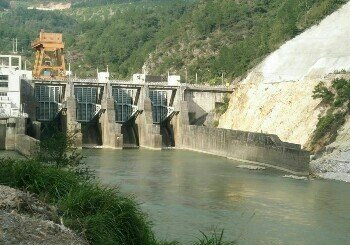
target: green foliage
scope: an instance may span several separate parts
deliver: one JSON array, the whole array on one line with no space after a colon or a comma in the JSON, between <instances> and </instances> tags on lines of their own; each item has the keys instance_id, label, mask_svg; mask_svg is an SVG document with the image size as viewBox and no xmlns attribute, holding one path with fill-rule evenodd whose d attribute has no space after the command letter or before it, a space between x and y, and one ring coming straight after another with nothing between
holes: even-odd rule
<instances>
[{"instance_id":1,"label":"green foliage","mask_svg":"<svg viewBox=\"0 0 350 245\"><path fill-rule=\"evenodd\" d=\"M11 8L10 7L10 5L8 1L4 0L0 0L0 10L5 9Z\"/></svg>"},{"instance_id":2,"label":"green foliage","mask_svg":"<svg viewBox=\"0 0 350 245\"><path fill-rule=\"evenodd\" d=\"M225 95L223 99L223 103L218 107L216 108L216 112L219 116L220 115L224 114L227 110L229 106L230 99L229 95Z\"/></svg>"},{"instance_id":3,"label":"green foliage","mask_svg":"<svg viewBox=\"0 0 350 245\"><path fill-rule=\"evenodd\" d=\"M49 125L46 125L45 129L40 140L40 145L39 150L34 157L41 162L59 167L76 167L82 164L82 157L81 155L74 146L75 138L75 134L67 134L58 128L58 126L54 123L49 123Z\"/></svg>"},{"instance_id":4,"label":"green foliage","mask_svg":"<svg viewBox=\"0 0 350 245\"><path fill-rule=\"evenodd\" d=\"M63 219L65 224L69 227L83 234L93 244L153 244L154 238L149 225L139 207L132 198L122 195L118 189L110 187L102 187L96 183L82 180L74 172L57 168L52 166L45 165L33 160L14 161L8 160L1 160L0 165L0 183L14 187L27 190L40 196L47 202L57 205L59 209L63 212Z\"/></svg>"},{"instance_id":5,"label":"green foliage","mask_svg":"<svg viewBox=\"0 0 350 245\"><path fill-rule=\"evenodd\" d=\"M344 124L346 120L345 119L346 113L339 112L334 114L333 114L331 110L329 110L326 115L320 118L317 124L316 129L314 132L313 136L312 143L315 144L326 136L328 136L328 140L324 143L330 143L334 141L337 135L337 132L340 127Z\"/></svg>"},{"instance_id":6,"label":"green foliage","mask_svg":"<svg viewBox=\"0 0 350 245\"><path fill-rule=\"evenodd\" d=\"M24 49L24 55L29 59L33 60L30 43L37 35L41 28L54 32L63 32L67 51L67 59L79 76L93 76L97 67L104 69L108 64L112 76L116 78L129 78L132 73L140 72L146 61L150 65L152 73L165 74L169 71L183 74L186 67L188 72L190 81L194 81L193 76L197 72L201 83L210 81L216 84L223 71L229 79L243 75L269 53L286 41L317 22L343 4L345 0L283 0L263 0L243 1L221 0L178 1L162 0L135 1L120 0L116 1L108 0L75 0L70 10L49 12L16 8L0 15L0 51L9 52L12 48L11 39L18 37L19 47Z\"/></svg>"},{"instance_id":7,"label":"green foliage","mask_svg":"<svg viewBox=\"0 0 350 245\"><path fill-rule=\"evenodd\" d=\"M63 214L62 218L65 225L70 228L81 234L92 244L154 244L173 245L180 244L177 242L157 241L151 229L151 225L146 216L140 209L139 205L130 197L120 193L119 189L112 187L103 186L95 182L86 180L81 178L73 171L43 164L35 160L22 160L0 159L0 184L6 185L28 191L36 194L44 201L57 206L59 211ZM234 244L222 242L222 235L219 237L215 236L209 237L203 234L204 238L192 244Z\"/></svg>"},{"instance_id":8,"label":"green foliage","mask_svg":"<svg viewBox=\"0 0 350 245\"><path fill-rule=\"evenodd\" d=\"M334 94L329 90L328 89L323 82L320 82L315 88L313 92L313 99L317 99L318 98L322 99L322 102L329 105L334 102Z\"/></svg>"},{"instance_id":9,"label":"green foliage","mask_svg":"<svg viewBox=\"0 0 350 245\"><path fill-rule=\"evenodd\" d=\"M336 78L332 83L331 87L327 88L323 82L320 82L315 88L313 92L313 99L320 98L325 105L329 107L325 116L320 117L313 135L311 144L313 148L317 147L320 148L332 142L336 139L337 133L339 129L346 121L345 117L349 114L350 110L350 80L342 78Z\"/></svg>"}]
</instances>

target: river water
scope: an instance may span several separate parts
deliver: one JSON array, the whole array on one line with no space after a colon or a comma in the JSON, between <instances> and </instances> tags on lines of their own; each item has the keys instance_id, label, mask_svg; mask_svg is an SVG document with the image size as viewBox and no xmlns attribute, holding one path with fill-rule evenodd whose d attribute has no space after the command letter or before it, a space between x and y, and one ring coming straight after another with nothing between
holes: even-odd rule
<instances>
[{"instance_id":1,"label":"river water","mask_svg":"<svg viewBox=\"0 0 350 245\"><path fill-rule=\"evenodd\" d=\"M199 230L207 234L216 229L218 231L224 230L225 239L238 240L238 244L350 244L350 185L342 182L319 180L296 180L283 177L284 173L269 169L262 171L253 171L237 168L240 163L223 158L194 152L176 150L172 151L124 150L89 149L83 151L88 165L95 170L98 178L102 183L110 185L118 185L122 192L133 195L154 224L154 230L159 238L170 240L178 240L183 244L187 244L201 236ZM0 157L19 157L16 153L12 152L0 151Z\"/></svg>"},{"instance_id":2,"label":"river water","mask_svg":"<svg viewBox=\"0 0 350 245\"><path fill-rule=\"evenodd\" d=\"M142 209L147 213L154 224L154 230L160 238L170 240L175 239L185 244L201 236L199 230L207 233L215 229L220 232L223 228L225 239L237 239L239 244L350 244L350 185L342 182L319 180L296 180L283 177L284 173L268 169L264 171L254 172L236 167L239 163L224 158L193 152L176 150L172 151L125 150L121 151L100 149L92 150L83 150L88 165L95 170L98 177L103 183L120 186L122 192L131 193L141 205Z\"/></svg>"}]
</instances>

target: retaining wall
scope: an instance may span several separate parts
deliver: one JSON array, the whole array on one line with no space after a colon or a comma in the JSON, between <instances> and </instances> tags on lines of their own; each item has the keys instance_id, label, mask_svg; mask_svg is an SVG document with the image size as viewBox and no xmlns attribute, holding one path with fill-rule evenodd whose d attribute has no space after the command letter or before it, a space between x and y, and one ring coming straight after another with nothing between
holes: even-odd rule
<instances>
[{"instance_id":1,"label":"retaining wall","mask_svg":"<svg viewBox=\"0 0 350 245\"><path fill-rule=\"evenodd\" d=\"M300 145L283 142L275 135L248 132L225 129L203 127L202 126L184 126L181 141L181 148L191 150L209 153L233 159L250 162L261 165L272 167L299 175L307 175L309 171L309 153L301 149Z\"/></svg>"},{"instance_id":2,"label":"retaining wall","mask_svg":"<svg viewBox=\"0 0 350 245\"><path fill-rule=\"evenodd\" d=\"M36 139L24 134L17 134L16 137L16 151L25 156L29 156L37 151L39 146L39 140Z\"/></svg>"}]
</instances>

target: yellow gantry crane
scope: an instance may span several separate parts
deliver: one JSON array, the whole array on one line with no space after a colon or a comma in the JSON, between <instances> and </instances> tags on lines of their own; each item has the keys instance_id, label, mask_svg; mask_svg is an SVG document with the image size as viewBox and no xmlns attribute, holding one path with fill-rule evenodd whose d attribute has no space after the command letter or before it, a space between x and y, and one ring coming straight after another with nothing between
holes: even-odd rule
<instances>
[{"instance_id":1,"label":"yellow gantry crane","mask_svg":"<svg viewBox=\"0 0 350 245\"><path fill-rule=\"evenodd\" d=\"M66 75L65 61L63 52L64 48L63 37L61 33L45 33L44 30L41 30L38 38L33 41L31 46L36 50L35 61L33 72L33 77L37 79L65 79Z\"/></svg>"}]
</instances>

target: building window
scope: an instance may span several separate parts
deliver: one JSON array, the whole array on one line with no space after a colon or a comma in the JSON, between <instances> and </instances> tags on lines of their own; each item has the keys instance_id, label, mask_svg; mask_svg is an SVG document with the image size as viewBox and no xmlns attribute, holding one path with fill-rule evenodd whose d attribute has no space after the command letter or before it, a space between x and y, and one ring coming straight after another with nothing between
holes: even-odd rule
<instances>
[{"instance_id":1,"label":"building window","mask_svg":"<svg viewBox=\"0 0 350 245\"><path fill-rule=\"evenodd\" d=\"M0 96L7 96L7 93L5 92L0 92Z\"/></svg>"},{"instance_id":2,"label":"building window","mask_svg":"<svg viewBox=\"0 0 350 245\"><path fill-rule=\"evenodd\" d=\"M8 87L8 82L0 82L0 87Z\"/></svg>"},{"instance_id":3,"label":"building window","mask_svg":"<svg viewBox=\"0 0 350 245\"><path fill-rule=\"evenodd\" d=\"M0 81L8 81L9 76L7 75L0 75Z\"/></svg>"}]
</instances>

